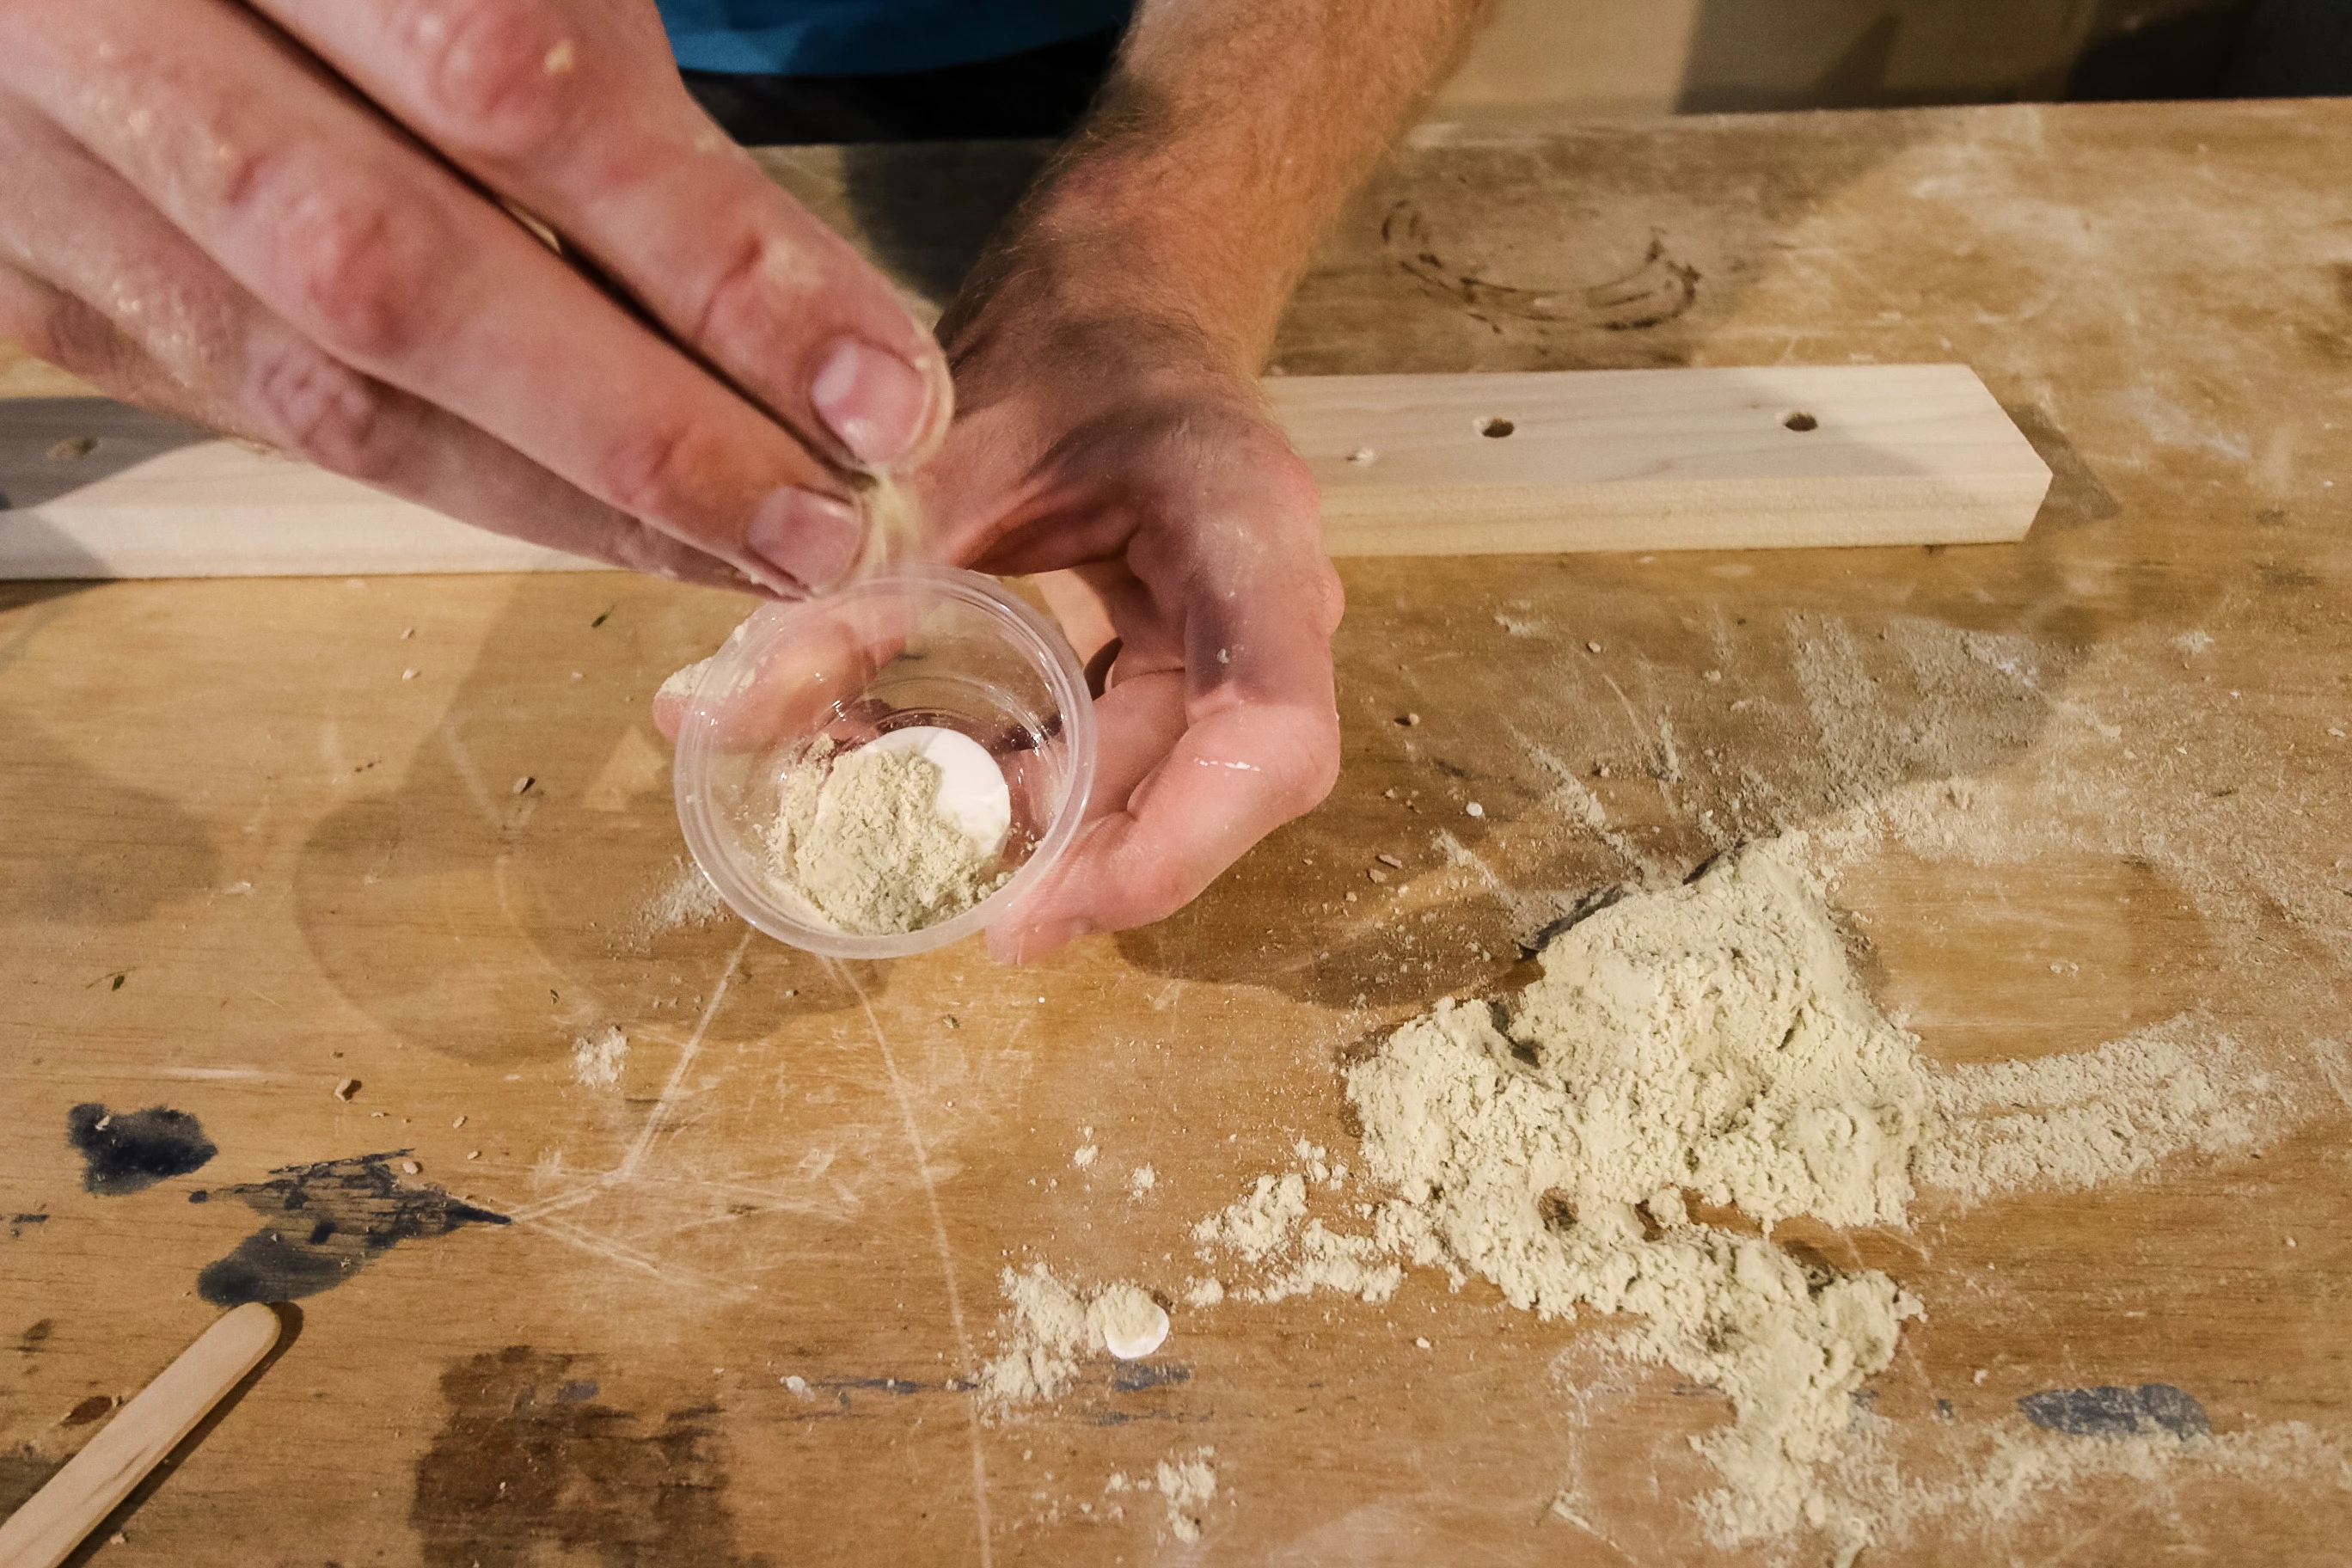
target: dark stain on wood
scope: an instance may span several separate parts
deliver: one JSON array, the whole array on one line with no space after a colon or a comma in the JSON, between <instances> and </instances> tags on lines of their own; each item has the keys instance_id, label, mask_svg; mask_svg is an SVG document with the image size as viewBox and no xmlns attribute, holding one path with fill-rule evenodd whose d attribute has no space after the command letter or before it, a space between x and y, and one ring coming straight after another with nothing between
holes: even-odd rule
<instances>
[{"instance_id":1,"label":"dark stain on wood","mask_svg":"<svg viewBox=\"0 0 2352 1568\"><path fill-rule=\"evenodd\" d=\"M1124 1362L1113 1368L1110 1380L1112 1390L1118 1392L1132 1392L1188 1383L1192 1377L1191 1368L1187 1364L1172 1363Z\"/></svg>"},{"instance_id":2,"label":"dark stain on wood","mask_svg":"<svg viewBox=\"0 0 2352 1568\"><path fill-rule=\"evenodd\" d=\"M101 1103L87 1102L72 1107L68 1115L68 1138L85 1162L84 1186L89 1193L111 1196L141 1192L163 1181L198 1170L218 1152L194 1115L160 1106L136 1111L113 1112Z\"/></svg>"},{"instance_id":3,"label":"dark stain on wood","mask_svg":"<svg viewBox=\"0 0 2352 1568\"><path fill-rule=\"evenodd\" d=\"M2037 1426L2073 1435L2112 1438L2166 1432L2183 1439L2211 1435L2210 1420L2199 1400L2169 1384L2147 1384L2132 1387L2104 1385L2096 1387L2045 1390L2017 1400L2019 1409Z\"/></svg>"},{"instance_id":4,"label":"dark stain on wood","mask_svg":"<svg viewBox=\"0 0 2352 1568\"><path fill-rule=\"evenodd\" d=\"M508 1216L458 1200L439 1186L401 1184L388 1163L410 1152L399 1150L278 1169L266 1182L193 1193L191 1202L205 1202L215 1195L240 1200L264 1217L265 1226L200 1273L197 1290L205 1300L218 1306L291 1300L332 1289L400 1242L442 1237L467 1224L508 1225Z\"/></svg>"},{"instance_id":5,"label":"dark stain on wood","mask_svg":"<svg viewBox=\"0 0 2352 1568\"><path fill-rule=\"evenodd\" d=\"M33 1354L40 1352L53 1333L55 1327L54 1320L46 1318L36 1321L23 1332L16 1348L22 1354Z\"/></svg>"},{"instance_id":6,"label":"dark stain on wood","mask_svg":"<svg viewBox=\"0 0 2352 1568\"><path fill-rule=\"evenodd\" d=\"M5 1518L22 1506L62 1467L64 1460L47 1458L26 1445L13 1451L0 1452L0 1518Z\"/></svg>"},{"instance_id":7,"label":"dark stain on wood","mask_svg":"<svg viewBox=\"0 0 2352 1568\"><path fill-rule=\"evenodd\" d=\"M1701 270L1671 254L1663 230L1652 229L1641 260L1618 276L1585 287L1568 282L1537 287L1501 282L1447 261L1439 252L1428 220L1416 201L1396 201L1381 223L1381 239L1400 269L1440 294L1458 300L1474 314L1486 311L1536 322L1570 323L1614 331L1647 330L1675 320L1689 310L1696 300Z\"/></svg>"},{"instance_id":8,"label":"dark stain on wood","mask_svg":"<svg viewBox=\"0 0 2352 1568\"><path fill-rule=\"evenodd\" d=\"M586 1358L519 1344L453 1362L439 1380L448 1415L417 1466L409 1518L427 1568L522 1568L555 1556L617 1568L692 1563L746 1568L771 1562L764 1554L740 1555L714 1426L715 1407L704 1404L669 1412L656 1421L577 1394L597 1384Z\"/></svg>"}]
</instances>

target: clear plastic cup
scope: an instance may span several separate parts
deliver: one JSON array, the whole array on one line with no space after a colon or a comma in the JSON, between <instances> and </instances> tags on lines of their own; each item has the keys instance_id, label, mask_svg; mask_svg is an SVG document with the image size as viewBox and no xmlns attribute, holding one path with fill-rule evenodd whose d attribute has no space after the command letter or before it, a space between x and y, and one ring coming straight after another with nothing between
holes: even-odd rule
<instances>
[{"instance_id":1,"label":"clear plastic cup","mask_svg":"<svg viewBox=\"0 0 2352 1568\"><path fill-rule=\"evenodd\" d=\"M735 632L698 677L677 737L674 768L677 812L692 857L728 904L760 931L791 945L837 958L887 958L928 951L981 931L1049 875L1081 826L1097 764L1097 729L1083 671L1059 630L992 576L913 563L890 567L824 598L765 605ZM770 872L769 837L780 810L782 778L822 736L845 750L913 724L955 729L982 745L1002 768L1011 795L1012 824L1003 855L1014 872L1004 886L961 914L903 934L860 934L841 930Z\"/></svg>"}]
</instances>

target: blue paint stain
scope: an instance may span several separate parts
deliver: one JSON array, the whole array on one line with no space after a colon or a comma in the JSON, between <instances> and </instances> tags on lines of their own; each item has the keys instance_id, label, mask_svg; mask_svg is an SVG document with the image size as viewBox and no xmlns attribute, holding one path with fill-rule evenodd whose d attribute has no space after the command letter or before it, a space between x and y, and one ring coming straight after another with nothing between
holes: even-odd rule
<instances>
[{"instance_id":1,"label":"blue paint stain","mask_svg":"<svg viewBox=\"0 0 2352 1568\"><path fill-rule=\"evenodd\" d=\"M2197 1399L2172 1384L2147 1384L2132 1387L2108 1385L2088 1388L2045 1390L2017 1400L2018 1407L2037 1426L2079 1436L2105 1437L2130 1436L2160 1430L2182 1439L2211 1435L2209 1415Z\"/></svg>"}]
</instances>

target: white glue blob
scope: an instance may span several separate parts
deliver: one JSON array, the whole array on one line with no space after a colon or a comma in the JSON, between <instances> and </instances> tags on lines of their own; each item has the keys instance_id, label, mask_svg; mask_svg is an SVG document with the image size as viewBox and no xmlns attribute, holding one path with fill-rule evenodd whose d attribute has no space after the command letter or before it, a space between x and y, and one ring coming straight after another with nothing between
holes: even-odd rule
<instances>
[{"instance_id":1,"label":"white glue blob","mask_svg":"<svg viewBox=\"0 0 2352 1568\"><path fill-rule=\"evenodd\" d=\"M1147 1292L1131 1284L1114 1284L1105 1289L1090 1306L1089 1318L1103 1340L1106 1350L1120 1360L1137 1360L1150 1355L1165 1342L1171 1327L1169 1316Z\"/></svg>"},{"instance_id":2,"label":"white glue blob","mask_svg":"<svg viewBox=\"0 0 2352 1568\"><path fill-rule=\"evenodd\" d=\"M1000 852L1009 832L1011 817L1010 789L1001 769L984 747L961 732L942 727L918 725L888 731L868 743L877 751L915 751L940 771L940 783L933 805L940 817L959 828L987 856Z\"/></svg>"}]
</instances>

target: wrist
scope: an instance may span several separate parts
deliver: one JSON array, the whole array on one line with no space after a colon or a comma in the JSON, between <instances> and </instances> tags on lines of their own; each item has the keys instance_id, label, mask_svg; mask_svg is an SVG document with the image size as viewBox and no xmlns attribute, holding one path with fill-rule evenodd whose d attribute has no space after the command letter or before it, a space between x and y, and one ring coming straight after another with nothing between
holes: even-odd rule
<instances>
[{"instance_id":1,"label":"wrist","mask_svg":"<svg viewBox=\"0 0 2352 1568\"><path fill-rule=\"evenodd\" d=\"M1143 405L1214 402L1257 404L1255 362L1212 329L1191 301L1143 277L1108 279L1121 264L1100 256L1045 258L1024 244L1017 265L982 288L969 288L942 328L941 338L956 379L959 410L971 414L1010 400L1053 405L1074 413Z\"/></svg>"},{"instance_id":2,"label":"wrist","mask_svg":"<svg viewBox=\"0 0 2352 1568\"><path fill-rule=\"evenodd\" d=\"M1199 165L1181 169L1187 147L1131 148L1116 136L1097 139L1034 193L1019 227L984 257L940 330L951 356L962 345L996 338L1015 322L1024 333L1042 333L1087 355L1132 360L1143 350L1174 363L1212 367L1229 376L1254 379L1270 348L1276 321L1303 266L1307 237L1284 237L1237 192L1251 189Z\"/></svg>"}]
</instances>

